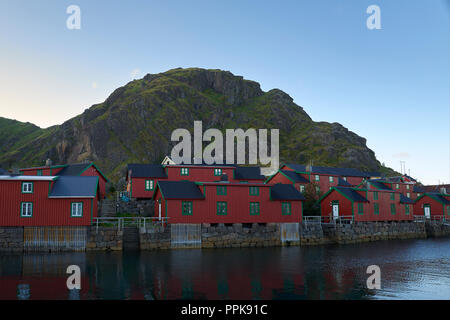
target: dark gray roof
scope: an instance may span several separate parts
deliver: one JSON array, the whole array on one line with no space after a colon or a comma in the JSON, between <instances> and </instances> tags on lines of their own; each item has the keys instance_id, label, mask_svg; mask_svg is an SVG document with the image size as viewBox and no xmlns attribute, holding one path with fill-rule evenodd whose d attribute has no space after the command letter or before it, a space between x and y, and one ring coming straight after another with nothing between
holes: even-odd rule
<instances>
[{"instance_id":1,"label":"dark gray roof","mask_svg":"<svg viewBox=\"0 0 450 320\"><path fill-rule=\"evenodd\" d=\"M271 187L270 192L272 201L273 200L305 200L305 199L302 193L301 193L291 185L289 184L276 184L272 186Z\"/></svg>"},{"instance_id":2,"label":"dark gray roof","mask_svg":"<svg viewBox=\"0 0 450 320\"><path fill-rule=\"evenodd\" d=\"M261 175L261 171L260 167L241 167L237 166L234 171L234 178L238 180L265 180L265 176Z\"/></svg>"},{"instance_id":3,"label":"dark gray roof","mask_svg":"<svg viewBox=\"0 0 450 320\"><path fill-rule=\"evenodd\" d=\"M392 191L394 191L393 190L381 181L373 180L369 180L368 182L374 187L379 190Z\"/></svg>"},{"instance_id":4,"label":"dark gray roof","mask_svg":"<svg viewBox=\"0 0 450 320\"><path fill-rule=\"evenodd\" d=\"M342 176L365 177L369 177L372 176L368 173L363 172L357 169L351 168L323 167L325 166L312 166L312 168L311 173L324 174L326 174L338 176ZM298 172L306 172L306 166L304 165L292 164L286 164L286 167L287 166L294 170Z\"/></svg>"},{"instance_id":5,"label":"dark gray roof","mask_svg":"<svg viewBox=\"0 0 450 320\"><path fill-rule=\"evenodd\" d=\"M439 193L426 193L426 195L438 201L439 202L443 203L445 205L450 205L450 201L441 194Z\"/></svg>"},{"instance_id":6,"label":"dark gray roof","mask_svg":"<svg viewBox=\"0 0 450 320\"><path fill-rule=\"evenodd\" d=\"M204 196L200 189L196 183L191 181L158 181L158 185L165 200L166 199L204 199Z\"/></svg>"},{"instance_id":7,"label":"dark gray roof","mask_svg":"<svg viewBox=\"0 0 450 320\"><path fill-rule=\"evenodd\" d=\"M369 202L366 198L352 188L344 187L335 187L338 191L342 193L348 198L356 202Z\"/></svg>"},{"instance_id":8,"label":"dark gray roof","mask_svg":"<svg viewBox=\"0 0 450 320\"><path fill-rule=\"evenodd\" d=\"M58 173L57 175L60 176L78 176L92 164L90 163L87 163L83 164L74 164L68 165L59 172Z\"/></svg>"},{"instance_id":9,"label":"dark gray roof","mask_svg":"<svg viewBox=\"0 0 450 320\"><path fill-rule=\"evenodd\" d=\"M418 185L414 185L413 188L413 192L420 193L424 193L425 191L423 187Z\"/></svg>"},{"instance_id":10,"label":"dark gray roof","mask_svg":"<svg viewBox=\"0 0 450 320\"><path fill-rule=\"evenodd\" d=\"M338 186L347 187L351 187L352 185L345 180L339 177L338 180Z\"/></svg>"},{"instance_id":11,"label":"dark gray roof","mask_svg":"<svg viewBox=\"0 0 450 320\"><path fill-rule=\"evenodd\" d=\"M393 177L387 177L386 180L390 182L399 183L403 183L403 178L400 176L397 176Z\"/></svg>"},{"instance_id":12,"label":"dark gray roof","mask_svg":"<svg viewBox=\"0 0 450 320\"><path fill-rule=\"evenodd\" d=\"M128 164L128 171L131 170L131 177L140 178L167 178L167 175L165 171L163 166L160 164Z\"/></svg>"},{"instance_id":13,"label":"dark gray roof","mask_svg":"<svg viewBox=\"0 0 450 320\"><path fill-rule=\"evenodd\" d=\"M309 180L305 178L299 174L293 171L289 170L280 170L281 172L290 178L296 183L309 183Z\"/></svg>"},{"instance_id":14,"label":"dark gray roof","mask_svg":"<svg viewBox=\"0 0 450 320\"><path fill-rule=\"evenodd\" d=\"M414 201L411 199L407 197L402 194L400 194L400 203L410 204L414 204Z\"/></svg>"},{"instance_id":15,"label":"dark gray roof","mask_svg":"<svg viewBox=\"0 0 450 320\"><path fill-rule=\"evenodd\" d=\"M96 197L97 194L98 182L99 177L95 176L60 176L54 183L50 193L48 197L68 197L66 198L75 197Z\"/></svg>"}]
</instances>

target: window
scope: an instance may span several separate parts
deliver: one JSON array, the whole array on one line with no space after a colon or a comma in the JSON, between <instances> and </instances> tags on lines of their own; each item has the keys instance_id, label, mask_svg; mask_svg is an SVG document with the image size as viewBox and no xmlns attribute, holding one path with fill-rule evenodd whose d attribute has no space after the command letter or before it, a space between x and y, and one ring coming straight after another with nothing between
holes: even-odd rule
<instances>
[{"instance_id":1,"label":"window","mask_svg":"<svg viewBox=\"0 0 450 320\"><path fill-rule=\"evenodd\" d=\"M395 193L392 192L390 195L390 200L395 200Z\"/></svg>"},{"instance_id":2,"label":"window","mask_svg":"<svg viewBox=\"0 0 450 320\"><path fill-rule=\"evenodd\" d=\"M192 215L193 213L193 206L192 201L182 201L182 215Z\"/></svg>"},{"instance_id":3,"label":"window","mask_svg":"<svg viewBox=\"0 0 450 320\"><path fill-rule=\"evenodd\" d=\"M83 215L83 203L81 202L73 202L75 203L71 203L71 217L82 217Z\"/></svg>"},{"instance_id":4,"label":"window","mask_svg":"<svg viewBox=\"0 0 450 320\"><path fill-rule=\"evenodd\" d=\"M347 181L347 177L343 177L343 180L346 181Z\"/></svg>"},{"instance_id":5,"label":"window","mask_svg":"<svg viewBox=\"0 0 450 320\"><path fill-rule=\"evenodd\" d=\"M421 193L417 193L417 197L420 197L421 195Z\"/></svg>"},{"instance_id":6,"label":"window","mask_svg":"<svg viewBox=\"0 0 450 320\"><path fill-rule=\"evenodd\" d=\"M363 203L358 203L358 214L363 215L364 211L364 208Z\"/></svg>"},{"instance_id":7,"label":"window","mask_svg":"<svg viewBox=\"0 0 450 320\"><path fill-rule=\"evenodd\" d=\"M43 171L40 169L41 170L37 170L37 176L42 176Z\"/></svg>"},{"instance_id":8,"label":"window","mask_svg":"<svg viewBox=\"0 0 450 320\"><path fill-rule=\"evenodd\" d=\"M406 204L405 207L405 215L409 215L410 213L410 206Z\"/></svg>"},{"instance_id":9,"label":"window","mask_svg":"<svg viewBox=\"0 0 450 320\"><path fill-rule=\"evenodd\" d=\"M154 190L154 181L152 180L145 180L145 191L150 191Z\"/></svg>"},{"instance_id":10,"label":"window","mask_svg":"<svg viewBox=\"0 0 450 320\"><path fill-rule=\"evenodd\" d=\"M376 192L373 192L373 198L374 200L378 200L378 192L374 191Z\"/></svg>"},{"instance_id":11,"label":"window","mask_svg":"<svg viewBox=\"0 0 450 320\"><path fill-rule=\"evenodd\" d=\"M23 182L22 185L22 193L33 193L33 183L31 182Z\"/></svg>"},{"instance_id":12,"label":"window","mask_svg":"<svg viewBox=\"0 0 450 320\"><path fill-rule=\"evenodd\" d=\"M226 186L217 186L216 189L216 194L219 195L225 195L227 194L227 190Z\"/></svg>"},{"instance_id":13,"label":"window","mask_svg":"<svg viewBox=\"0 0 450 320\"><path fill-rule=\"evenodd\" d=\"M407 190L411 189L410 188L409 184L407 184L406 187Z\"/></svg>"},{"instance_id":14,"label":"window","mask_svg":"<svg viewBox=\"0 0 450 320\"><path fill-rule=\"evenodd\" d=\"M399 184L396 184L395 187L397 189L399 189Z\"/></svg>"},{"instance_id":15,"label":"window","mask_svg":"<svg viewBox=\"0 0 450 320\"><path fill-rule=\"evenodd\" d=\"M409 199L410 197L410 193L408 192L407 191L406 195Z\"/></svg>"},{"instance_id":16,"label":"window","mask_svg":"<svg viewBox=\"0 0 450 320\"><path fill-rule=\"evenodd\" d=\"M379 207L378 203L374 203L374 213L375 215L379 215Z\"/></svg>"},{"instance_id":17,"label":"window","mask_svg":"<svg viewBox=\"0 0 450 320\"><path fill-rule=\"evenodd\" d=\"M320 181L320 176L319 175L315 175L315 181Z\"/></svg>"},{"instance_id":18,"label":"window","mask_svg":"<svg viewBox=\"0 0 450 320\"><path fill-rule=\"evenodd\" d=\"M217 215L227 215L227 202L219 201L217 203Z\"/></svg>"},{"instance_id":19,"label":"window","mask_svg":"<svg viewBox=\"0 0 450 320\"><path fill-rule=\"evenodd\" d=\"M282 202L282 215L291 215L291 203L289 202Z\"/></svg>"},{"instance_id":20,"label":"window","mask_svg":"<svg viewBox=\"0 0 450 320\"><path fill-rule=\"evenodd\" d=\"M391 204L390 208L391 206L391 214L394 215L396 214L396 208L395 204Z\"/></svg>"},{"instance_id":21,"label":"window","mask_svg":"<svg viewBox=\"0 0 450 320\"><path fill-rule=\"evenodd\" d=\"M305 191L305 186L304 185L300 185L299 189L301 193L304 193Z\"/></svg>"},{"instance_id":22,"label":"window","mask_svg":"<svg viewBox=\"0 0 450 320\"><path fill-rule=\"evenodd\" d=\"M184 176L188 176L189 174L189 168L181 168L181 175Z\"/></svg>"},{"instance_id":23,"label":"window","mask_svg":"<svg viewBox=\"0 0 450 320\"><path fill-rule=\"evenodd\" d=\"M257 186L250 186L249 189L249 194L252 196L259 196L259 187Z\"/></svg>"},{"instance_id":24,"label":"window","mask_svg":"<svg viewBox=\"0 0 450 320\"><path fill-rule=\"evenodd\" d=\"M260 203L258 202L250 202L250 215L259 215L260 213Z\"/></svg>"},{"instance_id":25,"label":"window","mask_svg":"<svg viewBox=\"0 0 450 320\"><path fill-rule=\"evenodd\" d=\"M21 217L32 217L33 213L33 203L31 202L22 202L21 205Z\"/></svg>"},{"instance_id":26,"label":"window","mask_svg":"<svg viewBox=\"0 0 450 320\"><path fill-rule=\"evenodd\" d=\"M329 182L332 183L334 182L334 180L333 176L329 176Z\"/></svg>"},{"instance_id":27,"label":"window","mask_svg":"<svg viewBox=\"0 0 450 320\"><path fill-rule=\"evenodd\" d=\"M216 169L218 168L214 169L214 176L221 176L222 174L222 169Z\"/></svg>"}]
</instances>

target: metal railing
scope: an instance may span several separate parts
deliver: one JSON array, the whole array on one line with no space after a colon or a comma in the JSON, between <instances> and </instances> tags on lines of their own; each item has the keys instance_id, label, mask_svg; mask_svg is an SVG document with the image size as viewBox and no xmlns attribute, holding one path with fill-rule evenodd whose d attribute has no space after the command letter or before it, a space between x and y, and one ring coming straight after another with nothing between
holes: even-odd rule
<instances>
[{"instance_id":1,"label":"metal railing","mask_svg":"<svg viewBox=\"0 0 450 320\"><path fill-rule=\"evenodd\" d=\"M353 216L348 215L350 216L341 216L337 217L327 216L303 216L303 220L302 220L305 224L306 225L311 224L309 225L318 224L331 224L335 225L337 224L352 223L354 220Z\"/></svg>"},{"instance_id":2,"label":"metal railing","mask_svg":"<svg viewBox=\"0 0 450 320\"><path fill-rule=\"evenodd\" d=\"M413 217L413 221L416 222L434 221L437 221L442 223L447 222L445 218L443 216L437 215L431 215L428 217L427 217L423 215L414 215Z\"/></svg>"},{"instance_id":3,"label":"metal railing","mask_svg":"<svg viewBox=\"0 0 450 320\"><path fill-rule=\"evenodd\" d=\"M162 218L156 217L95 217L92 225L96 226L96 232L98 233L99 227L116 227L119 232L123 231L124 227L129 226L135 226L139 228L143 228L145 229L150 226L160 225L163 226L167 224L169 217L160 217Z\"/></svg>"}]
</instances>

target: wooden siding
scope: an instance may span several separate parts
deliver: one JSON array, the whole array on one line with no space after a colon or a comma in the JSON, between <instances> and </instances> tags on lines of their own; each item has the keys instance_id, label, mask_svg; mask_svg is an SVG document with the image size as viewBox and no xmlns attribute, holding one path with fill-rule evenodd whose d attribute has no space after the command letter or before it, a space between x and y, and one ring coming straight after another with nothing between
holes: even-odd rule
<instances>
[{"instance_id":1,"label":"wooden siding","mask_svg":"<svg viewBox=\"0 0 450 320\"><path fill-rule=\"evenodd\" d=\"M249 196L249 186L243 184L241 185L227 185L227 195L217 195L216 189L216 185L209 185L200 187L205 195L206 200L167 200L167 215L169 218L169 223L275 223L302 222L302 201L276 201L270 200L270 186L260 185L259 196ZM192 201L193 207L193 215L182 215L182 201ZM217 201L227 201L227 215L217 215ZM260 215L250 215L250 202L260 202ZM291 215L282 215L282 202L291 202ZM158 216L158 206L156 200L155 205L155 216ZM155 197L158 200L162 198L158 190ZM165 205L164 199L162 204Z\"/></svg>"},{"instance_id":2,"label":"wooden siding","mask_svg":"<svg viewBox=\"0 0 450 320\"><path fill-rule=\"evenodd\" d=\"M91 224L91 211L93 217L97 217L97 199L85 198L65 198L51 199L47 197L50 189L50 181L33 181L33 194L25 194L21 192L21 181L0 181L0 226L86 226ZM71 202L83 202L83 217L71 217ZM21 202L33 202L33 212L32 217L21 217Z\"/></svg>"}]
</instances>

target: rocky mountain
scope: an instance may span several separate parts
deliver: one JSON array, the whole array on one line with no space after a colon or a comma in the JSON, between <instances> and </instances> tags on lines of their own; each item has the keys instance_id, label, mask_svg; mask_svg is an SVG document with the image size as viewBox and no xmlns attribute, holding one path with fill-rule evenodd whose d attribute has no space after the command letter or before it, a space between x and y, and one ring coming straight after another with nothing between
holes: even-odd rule
<instances>
[{"instance_id":1,"label":"rocky mountain","mask_svg":"<svg viewBox=\"0 0 450 320\"><path fill-rule=\"evenodd\" d=\"M289 95L277 88L264 93L257 82L246 80L227 71L192 68L184 69L180 68L157 74L147 74L144 78L132 81L114 91L103 103L94 105L81 114L57 126L41 129L31 124L0 118L0 163L5 167L14 167L44 165L46 158L51 158L54 164L81 162L87 160L95 161L106 174L116 181L122 174L127 162L160 162L171 150L174 144L170 140L172 131L177 128L186 128L192 132L194 120L203 120L203 131L211 127L220 129L233 128L280 128L280 162L306 163L313 159L315 165L354 167L369 171L381 171L389 174L392 170L382 167L372 151L366 145L366 139L350 131L338 123L314 122L302 108L294 103Z\"/></svg>"}]
</instances>

